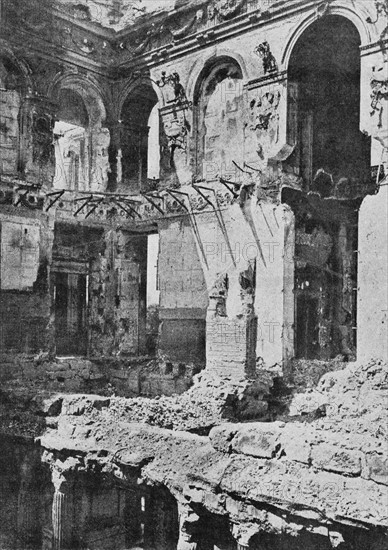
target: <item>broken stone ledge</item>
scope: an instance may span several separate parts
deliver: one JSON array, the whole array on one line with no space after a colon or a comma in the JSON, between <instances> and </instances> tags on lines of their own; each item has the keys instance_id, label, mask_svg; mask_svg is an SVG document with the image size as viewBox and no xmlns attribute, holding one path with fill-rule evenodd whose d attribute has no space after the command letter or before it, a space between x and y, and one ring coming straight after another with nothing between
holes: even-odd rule
<instances>
[{"instance_id":1,"label":"broken stone ledge","mask_svg":"<svg viewBox=\"0 0 388 550\"><path fill-rule=\"evenodd\" d=\"M387 366L380 362L372 362L367 365L350 365L342 372L325 375L318 386L328 403L342 398L343 410L332 407L325 418L318 418L311 422L267 422L227 422L220 416L207 416L206 404L220 400L225 403L231 389L243 400L244 396L244 383L228 380L217 380L212 373L201 373L192 389L181 396L142 401L150 417L134 412L140 407L138 399L130 400L97 396L64 396L55 429L48 429L40 441L45 451L45 461L64 472L83 472L98 464L105 472L123 477L127 467L137 469L138 476L149 482L164 485L177 498L195 508L199 506L214 514L225 515L237 525L248 525L254 530L266 529L274 533L291 532L293 527L318 532L336 527L388 528L388 514L385 506L388 481L388 455L386 442L387 396ZM211 418L214 424L208 436L187 432L187 406L196 407L196 392L203 408L202 425ZM173 430L158 425L157 414L168 415L170 410L175 419L172 423ZM268 389L267 383L258 381L261 393Z\"/></svg>"}]
</instances>

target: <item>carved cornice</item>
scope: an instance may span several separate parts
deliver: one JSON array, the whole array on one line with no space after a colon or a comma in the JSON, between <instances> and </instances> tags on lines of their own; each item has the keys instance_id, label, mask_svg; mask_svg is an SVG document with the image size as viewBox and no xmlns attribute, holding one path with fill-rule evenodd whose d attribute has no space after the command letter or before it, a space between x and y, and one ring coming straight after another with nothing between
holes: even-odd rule
<instances>
[{"instance_id":1,"label":"carved cornice","mask_svg":"<svg viewBox=\"0 0 388 550\"><path fill-rule=\"evenodd\" d=\"M120 78L118 71L128 68L147 66L152 67L199 50L209 45L226 40L273 22L331 4L320 0L205 0L189 1L171 12L164 11L140 17L136 22L124 30L117 33L100 25L78 20L57 9L39 9L37 16L32 7L36 0L25 2L10 0L3 0L2 22L3 32L8 40L14 44L24 44L25 48L34 51L47 58L66 61L103 75ZM363 48L363 55L367 54L368 46ZM380 41L375 47L382 46Z\"/></svg>"},{"instance_id":2,"label":"carved cornice","mask_svg":"<svg viewBox=\"0 0 388 550\"><path fill-rule=\"evenodd\" d=\"M176 59L215 43L220 42L264 26L270 21L274 22L308 11L322 3L320 0L253 0L246 0L242 6L241 12L236 13L234 17L209 22L208 16L197 17L196 23L191 22L196 10L185 11L181 18L188 30L187 34L180 35L179 39L174 39L171 31L172 21L176 25L177 16L164 16L162 27L156 19L154 23L160 30L159 35L155 35L147 44L143 44L143 48L138 49L135 55L128 56L130 48L126 46L136 39L145 30L136 26L121 32L120 36L123 52L123 57L117 59L118 67L122 67L145 64L150 67L160 64L167 60Z\"/></svg>"}]
</instances>

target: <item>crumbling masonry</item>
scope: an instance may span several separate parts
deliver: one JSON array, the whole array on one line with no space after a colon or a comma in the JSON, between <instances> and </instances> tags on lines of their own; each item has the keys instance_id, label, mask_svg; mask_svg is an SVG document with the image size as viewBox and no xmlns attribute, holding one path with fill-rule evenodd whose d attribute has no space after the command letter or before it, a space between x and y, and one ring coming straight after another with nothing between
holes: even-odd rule
<instances>
[{"instance_id":1,"label":"crumbling masonry","mask_svg":"<svg viewBox=\"0 0 388 550\"><path fill-rule=\"evenodd\" d=\"M387 277L388 20L386 3L375 0L169 0L149 2L118 0L0 0L0 381L1 454L0 545L7 549L71 550L76 549L231 550L280 548L381 550L387 546L388 451L386 446L387 394Z\"/></svg>"}]
</instances>

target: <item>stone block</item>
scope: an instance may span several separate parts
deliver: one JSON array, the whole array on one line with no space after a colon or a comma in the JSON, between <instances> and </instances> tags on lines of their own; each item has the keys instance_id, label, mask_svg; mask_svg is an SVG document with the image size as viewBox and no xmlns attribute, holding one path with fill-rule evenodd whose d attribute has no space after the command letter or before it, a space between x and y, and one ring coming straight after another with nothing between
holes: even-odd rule
<instances>
[{"instance_id":1,"label":"stone block","mask_svg":"<svg viewBox=\"0 0 388 550\"><path fill-rule=\"evenodd\" d=\"M367 479L371 479L377 483L388 485L388 455L379 455L376 453L372 453L374 454L366 455L366 466L365 470Z\"/></svg>"},{"instance_id":2,"label":"stone block","mask_svg":"<svg viewBox=\"0 0 388 550\"><path fill-rule=\"evenodd\" d=\"M314 436L311 430L305 424L293 423L289 423L285 425L280 438L280 444L285 453L287 460L295 461L307 464L310 462L311 450L311 446Z\"/></svg>"},{"instance_id":3,"label":"stone block","mask_svg":"<svg viewBox=\"0 0 388 550\"><path fill-rule=\"evenodd\" d=\"M124 380L128 378L128 374L127 371L119 370L112 370L111 373L111 377L117 379Z\"/></svg>"},{"instance_id":4,"label":"stone block","mask_svg":"<svg viewBox=\"0 0 388 550\"><path fill-rule=\"evenodd\" d=\"M238 424L223 424L212 429L209 434L209 438L213 447L217 450L222 452L229 453L232 451L232 441L238 430L240 425Z\"/></svg>"},{"instance_id":5,"label":"stone block","mask_svg":"<svg viewBox=\"0 0 388 550\"><path fill-rule=\"evenodd\" d=\"M51 371L56 372L60 372L68 370L71 368L69 363L64 361L60 361L60 362L50 362L47 368Z\"/></svg>"},{"instance_id":6,"label":"stone block","mask_svg":"<svg viewBox=\"0 0 388 550\"><path fill-rule=\"evenodd\" d=\"M63 399L63 395L57 395L51 396L47 398L37 395L33 400L37 405L40 411L46 416L58 416L61 412Z\"/></svg>"},{"instance_id":7,"label":"stone block","mask_svg":"<svg viewBox=\"0 0 388 550\"><path fill-rule=\"evenodd\" d=\"M254 423L241 425L232 442L232 451L260 458L271 458L275 455L279 442L281 431L281 424L277 422L271 423Z\"/></svg>"},{"instance_id":8,"label":"stone block","mask_svg":"<svg viewBox=\"0 0 388 550\"><path fill-rule=\"evenodd\" d=\"M72 395L64 396L63 401L62 414L67 415L82 415L86 409L90 408L94 408L100 410L105 407L108 407L110 403L110 398L89 394L91 395Z\"/></svg>"},{"instance_id":9,"label":"stone block","mask_svg":"<svg viewBox=\"0 0 388 550\"><path fill-rule=\"evenodd\" d=\"M202 504L204 500L204 495L205 495L204 491L196 487L191 487L185 491L185 497L190 501L195 503Z\"/></svg>"},{"instance_id":10,"label":"stone block","mask_svg":"<svg viewBox=\"0 0 388 550\"><path fill-rule=\"evenodd\" d=\"M73 359L69 361L69 365L71 369L77 371L81 371L86 368L93 368L93 364L91 361L83 359Z\"/></svg>"},{"instance_id":11,"label":"stone block","mask_svg":"<svg viewBox=\"0 0 388 550\"><path fill-rule=\"evenodd\" d=\"M312 464L319 469L352 475L360 475L361 471L361 461L363 457L363 453L356 451L350 451L341 447L323 443L312 446L311 454Z\"/></svg>"},{"instance_id":12,"label":"stone block","mask_svg":"<svg viewBox=\"0 0 388 550\"><path fill-rule=\"evenodd\" d=\"M89 379L92 380L103 380L105 377L106 376L102 373L95 372L91 372L89 376Z\"/></svg>"},{"instance_id":13,"label":"stone block","mask_svg":"<svg viewBox=\"0 0 388 550\"><path fill-rule=\"evenodd\" d=\"M70 370L63 370L61 371L57 371L56 373L57 379L61 379L68 380L74 377L74 373Z\"/></svg>"}]
</instances>

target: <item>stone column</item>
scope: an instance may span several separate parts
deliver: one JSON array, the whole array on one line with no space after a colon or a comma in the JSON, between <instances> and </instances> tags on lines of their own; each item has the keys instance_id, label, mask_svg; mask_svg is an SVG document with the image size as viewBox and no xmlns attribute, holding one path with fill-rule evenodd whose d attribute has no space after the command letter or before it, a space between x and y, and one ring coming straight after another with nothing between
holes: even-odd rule
<instances>
[{"instance_id":1,"label":"stone column","mask_svg":"<svg viewBox=\"0 0 388 550\"><path fill-rule=\"evenodd\" d=\"M179 525L179 538L177 546L177 550L197 550L198 546L198 526L199 516L191 510L191 508L185 504L178 503Z\"/></svg>"},{"instance_id":2,"label":"stone column","mask_svg":"<svg viewBox=\"0 0 388 550\"><path fill-rule=\"evenodd\" d=\"M377 51L370 55L361 57L361 96L360 129L372 137L371 165L379 167L380 175L384 172L385 178L378 183L380 187L377 193L364 198L359 211L358 242L358 280L357 311L357 361L365 363L374 359L387 359L388 347L386 335L388 322L388 301L386 287L388 272L388 258L386 242L388 227L388 132L387 116L388 98L384 90L387 84L388 59L382 58L381 52Z\"/></svg>"},{"instance_id":3,"label":"stone column","mask_svg":"<svg viewBox=\"0 0 388 550\"><path fill-rule=\"evenodd\" d=\"M68 480L65 479L62 474L54 470L52 476L54 487L54 492L52 508L53 545L53 550L70 550L72 547L71 543L72 535L72 492Z\"/></svg>"},{"instance_id":4,"label":"stone column","mask_svg":"<svg viewBox=\"0 0 388 550\"><path fill-rule=\"evenodd\" d=\"M17 520L18 534L23 541L29 541L33 539L38 535L40 527L39 523L40 503L37 499L38 489L36 482L36 473L33 468L33 465L26 463L23 464L21 473L22 477L19 491L18 500Z\"/></svg>"}]
</instances>

